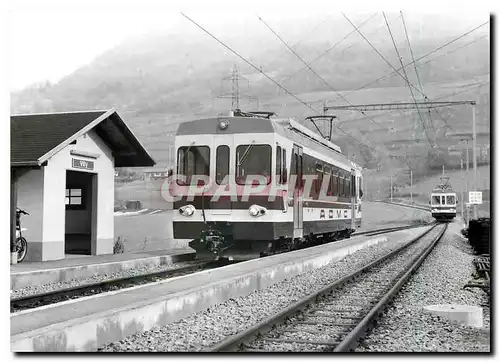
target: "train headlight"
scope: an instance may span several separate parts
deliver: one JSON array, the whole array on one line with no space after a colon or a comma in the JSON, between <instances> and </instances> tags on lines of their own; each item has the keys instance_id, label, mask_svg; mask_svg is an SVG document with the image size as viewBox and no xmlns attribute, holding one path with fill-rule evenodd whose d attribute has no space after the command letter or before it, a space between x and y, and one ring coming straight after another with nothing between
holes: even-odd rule
<instances>
[{"instance_id":1,"label":"train headlight","mask_svg":"<svg viewBox=\"0 0 500 362\"><path fill-rule=\"evenodd\" d=\"M227 129L229 124L229 122L225 120L222 120L221 122L220 120L219 127L222 131L223 130Z\"/></svg>"},{"instance_id":2,"label":"train headlight","mask_svg":"<svg viewBox=\"0 0 500 362\"><path fill-rule=\"evenodd\" d=\"M196 210L194 206L189 204L190 205L181 206L183 207L179 208L179 212L184 216L188 216L188 217L193 215L194 214Z\"/></svg>"},{"instance_id":3,"label":"train headlight","mask_svg":"<svg viewBox=\"0 0 500 362\"><path fill-rule=\"evenodd\" d=\"M249 214L254 217L261 216L265 214L267 210L266 209L266 208L256 205L253 205L249 207Z\"/></svg>"}]
</instances>

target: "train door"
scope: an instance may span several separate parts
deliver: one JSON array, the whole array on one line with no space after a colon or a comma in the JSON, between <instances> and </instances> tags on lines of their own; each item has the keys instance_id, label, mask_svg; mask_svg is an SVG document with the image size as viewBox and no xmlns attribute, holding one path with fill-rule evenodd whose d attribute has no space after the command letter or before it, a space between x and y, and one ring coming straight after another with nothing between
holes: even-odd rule
<instances>
[{"instance_id":1,"label":"train door","mask_svg":"<svg viewBox=\"0 0 500 362\"><path fill-rule=\"evenodd\" d=\"M232 161L233 143L232 137L228 137L227 135L214 135L212 144L211 157L214 161L212 163L211 175L215 175L214 180L217 188L225 186L225 192L230 191L228 182L234 182L234 161ZM205 197L206 201L210 203L210 215L230 215L232 210L232 204L230 196L222 196L216 201L209 201L212 197Z\"/></svg>"},{"instance_id":2,"label":"train door","mask_svg":"<svg viewBox=\"0 0 500 362\"><path fill-rule=\"evenodd\" d=\"M350 195L351 197L351 229L354 230L356 229L356 202L357 198L356 197L356 188L357 190L356 183L356 179L355 170L351 169Z\"/></svg>"},{"instance_id":3,"label":"train door","mask_svg":"<svg viewBox=\"0 0 500 362\"><path fill-rule=\"evenodd\" d=\"M293 197L293 220L294 224L293 237L295 238L299 238L303 236L303 195L302 190L304 182L302 178L303 174L303 151L302 147L294 144L293 147L293 161L293 171L296 176L296 180L294 188Z\"/></svg>"}]
</instances>

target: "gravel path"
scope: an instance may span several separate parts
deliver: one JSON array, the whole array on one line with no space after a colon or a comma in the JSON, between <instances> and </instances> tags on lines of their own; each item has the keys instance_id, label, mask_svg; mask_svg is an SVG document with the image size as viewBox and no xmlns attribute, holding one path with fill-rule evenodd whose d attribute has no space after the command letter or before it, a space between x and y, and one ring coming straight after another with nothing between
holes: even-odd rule
<instances>
[{"instance_id":1,"label":"gravel path","mask_svg":"<svg viewBox=\"0 0 500 362\"><path fill-rule=\"evenodd\" d=\"M185 262L178 262L167 265L161 265L149 267L145 267L134 269L128 269L120 272L101 274L103 275L94 275L94 276L81 279L73 279L68 281L39 285L35 285L15 290L11 290L10 299L29 296L41 293L56 291L60 289L79 286L123 277L128 277L151 273L178 269L199 264L201 265L200 261L187 261Z\"/></svg>"},{"instance_id":2,"label":"gravel path","mask_svg":"<svg viewBox=\"0 0 500 362\"><path fill-rule=\"evenodd\" d=\"M477 288L462 289L464 285L471 280L474 269L472 262L474 258L466 241L460 234L460 226L457 221L449 225L448 232L421 266L417 272L403 288L394 301L394 305L385 312L384 317L360 345L356 351L363 352L490 352L490 322L489 299L486 293ZM463 304L483 307L484 327L480 329L459 325L440 317L426 314L422 311L422 307L434 304Z\"/></svg>"},{"instance_id":3,"label":"gravel path","mask_svg":"<svg viewBox=\"0 0 500 362\"><path fill-rule=\"evenodd\" d=\"M122 340L101 347L98 351L198 351L205 347L213 345L226 337L242 331L309 294L313 291L323 287L394 249L419 234L422 230L415 230L395 233L388 237L388 242L372 246L361 250L339 261L331 263L323 267L283 281L244 297L235 298L176 322L141 333L137 333ZM401 235L408 235L403 241Z\"/></svg>"}]
</instances>

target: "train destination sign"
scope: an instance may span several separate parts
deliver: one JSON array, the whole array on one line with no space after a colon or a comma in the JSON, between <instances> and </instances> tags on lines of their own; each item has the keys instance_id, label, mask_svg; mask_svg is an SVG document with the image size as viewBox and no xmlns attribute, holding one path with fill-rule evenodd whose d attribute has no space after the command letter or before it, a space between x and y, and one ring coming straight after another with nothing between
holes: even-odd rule
<instances>
[{"instance_id":1,"label":"train destination sign","mask_svg":"<svg viewBox=\"0 0 500 362\"><path fill-rule=\"evenodd\" d=\"M85 160L72 158L72 167L75 168L85 169L89 170L93 170L94 168L94 162Z\"/></svg>"},{"instance_id":2,"label":"train destination sign","mask_svg":"<svg viewBox=\"0 0 500 362\"><path fill-rule=\"evenodd\" d=\"M469 204L482 204L482 192L480 191L470 191L469 194Z\"/></svg>"}]
</instances>

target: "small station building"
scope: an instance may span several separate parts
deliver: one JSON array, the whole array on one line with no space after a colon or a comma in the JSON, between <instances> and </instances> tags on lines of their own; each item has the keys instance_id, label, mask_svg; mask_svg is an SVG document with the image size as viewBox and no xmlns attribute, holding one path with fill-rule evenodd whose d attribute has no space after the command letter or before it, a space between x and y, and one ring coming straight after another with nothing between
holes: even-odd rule
<instances>
[{"instance_id":1,"label":"small station building","mask_svg":"<svg viewBox=\"0 0 500 362\"><path fill-rule=\"evenodd\" d=\"M22 233L28 243L28 252L25 261L42 261L62 259L69 254L91 255L112 254L114 242L114 167L154 167L155 162L116 111L112 110L41 114L11 115L11 229L13 219L15 224L15 207L21 208L30 214L21 218L22 227L28 229Z\"/></svg>"}]
</instances>

